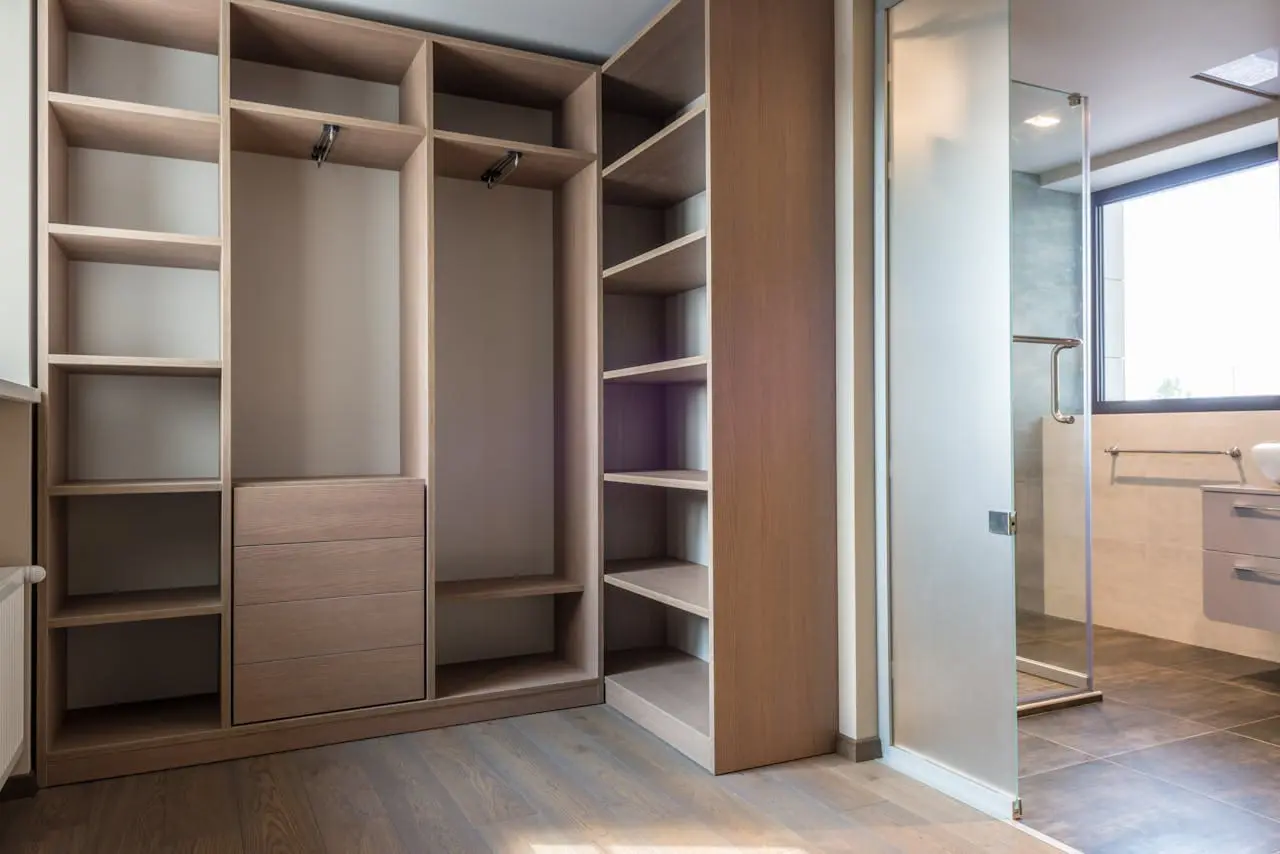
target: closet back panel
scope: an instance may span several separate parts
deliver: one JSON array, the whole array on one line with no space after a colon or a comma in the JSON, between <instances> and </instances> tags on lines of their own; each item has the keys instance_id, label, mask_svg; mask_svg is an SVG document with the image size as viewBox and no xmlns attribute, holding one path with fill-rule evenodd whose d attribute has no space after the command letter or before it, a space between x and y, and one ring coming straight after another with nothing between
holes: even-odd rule
<instances>
[{"instance_id":1,"label":"closet back panel","mask_svg":"<svg viewBox=\"0 0 1280 854\"><path fill-rule=\"evenodd\" d=\"M219 477L219 379L211 378L160 377L76 375L68 378L69 478L73 480L116 479L211 478Z\"/></svg>"},{"instance_id":2,"label":"closet back panel","mask_svg":"<svg viewBox=\"0 0 1280 854\"><path fill-rule=\"evenodd\" d=\"M216 360L220 357L220 312L219 273L212 271L76 262L69 264L69 298L67 302L69 329L69 352L97 355L186 358Z\"/></svg>"},{"instance_id":3,"label":"closet back panel","mask_svg":"<svg viewBox=\"0 0 1280 854\"><path fill-rule=\"evenodd\" d=\"M232 158L232 345L235 370L232 386L232 456L235 477L315 477L357 475L396 475L400 473L399 226L399 174L391 172L330 164L319 170L309 162L236 152Z\"/></svg>"},{"instance_id":4,"label":"closet back panel","mask_svg":"<svg viewBox=\"0 0 1280 854\"><path fill-rule=\"evenodd\" d=\"M235 99L371 119L395 123L399 122L399 87L354 79L235 59L231 65L231 97Z\"/></svg>"},{"instance_id":5,"label":"closet back panel","mask_svg":"<svg viewBox=\"0 0 1280 854\"><path fill-rule=\"evenodd\" d=\"M608 585L604 587L605 627L605 649L612 652L636 649L647 649L669 647L710 662L710 642L709 623L707 619L666 606L660 603Z\"/></svg>"},{"instance_id":6,"label":"closet back panel","mask_svg":"<svg viewBox=\"0 0 1280 854\"><path fill-rule=\"evenodd\" d=\"M73 94L215 114L219 112L218 72L219 66L217 56L76 33L68 35L68 73L67 90Z\"/></svg>"},{"instance_id":7,"label":"closet back panel","mask_svg":"<svg viewBox=\"0 0 1280 854\"><path fill-rule=\"evenodd\" d=\"M208 586L217 586L220 578L220 496L215 493L194 494L81 497L67 499L66 519L68 595L87 595L125 591Z\"/></svg>"},{"instance_id":8,"label":"closet back panel","mask_svg":"<svg viewBox=\"0 0 1280 854\"><path fill-rule=\"evenodd\" d=\"M79 628L66 630L67 709L74 709L215 693L218 689L220 620L214 616L208 617Z\"/></svg>"},{"instance_id":9,"label":"closet back panel","mask_svg":"<svg viewBox=\"0 0 1280 854\"><path fill-rule=\"evenodd\" d=\"M219 235L219 170L217 164L105 151L71 148L68 153L69 222L83 225L212 236Z\"/></svg>"},{"instance_id":10,"label":"closet back panel","mask_svg":"<svg viewBox=\"0 0 1280 854\"><path fill-rule=\"evenodd\" d=\"M434 97L434 127L439 130L505 139L539 145L554 145L554 115L551 111L436 93Z\"/></svg>"},{"instance_id":11,"label":"closet back panel","mask_svg":"<svg viewBox=\"0 0 1280 854\"><path fill-rule=\"evenodd\" d=\"M554 597L536 597L527 599L512 599L474 602L468 601L438 602L435 610L436 654L439 665L554 652L555 646Z\"/></svg>"},{"instance_id":12,"label":"closet back panel","mask_svg":"<svg viewBox=\"0 0 1280 854\"><path fill-rule=\"evenodd\" d=\"M551 192L501 186L489 191L482 183L442 179L436 185L435 332L436 433L434 545L438 580L552 573L555 568L556 453L555 448L555 321L553 199Z\"/></svg>"},{"instance_id":13,"label":"closet back panel","mask_svg":"<svg viewBox=\"0 0 1280 854\"><path fill-rule=\"evenodd\" d=\"M707 494L620 484L606 484L604 523L606 560L672 557L710 566L711 556L709 503Z\"/></svg>"}]
</instances>

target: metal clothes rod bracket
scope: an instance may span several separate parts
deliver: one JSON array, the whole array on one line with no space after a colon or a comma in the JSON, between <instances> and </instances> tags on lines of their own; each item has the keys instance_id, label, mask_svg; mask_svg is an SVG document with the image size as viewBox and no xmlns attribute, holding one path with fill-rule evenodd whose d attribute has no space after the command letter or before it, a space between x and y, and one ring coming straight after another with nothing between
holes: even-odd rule
<instances>
[{"instance_id":1,"label":"metal clothes rod bracket","mask_svg":"<svg viewBox=\"0 0 1280 854\"><path fill-rule=\"evenodd\" d=\"M317 168L322 167L329 157L341 129L339 125L325 124L320 137L314 145L310 156L317 164Z\"/></svg>"},{"instance_id":2,"label":"metal clothes rod bracket","mask_svg":"<svg viewBox=\"0 0 1280 854\"><path fill-rule=\"evenodd\" d=\"M1142 449L1123 449L1117 446L1110 446L1103 451L1114 458L1122 454L1163 455L1222 455L1237 459L1242 458L1242 450L1238 447L1233 447L1226 450L1182 450L1164 449L1160 450Z\"/></svg>"},{"instance_id":3,"label":"metal clothes rod bracket","mask_svg":"<svg viewBox=\"0 0 1280 854\"><path fill-rule=\"evenodd\" d=\"M480 180L484 182L489 190L498 184L504 181L519 165L523 156L520 151L508 151L506 155L482 174Z\"/></svg>"}]
</instances>

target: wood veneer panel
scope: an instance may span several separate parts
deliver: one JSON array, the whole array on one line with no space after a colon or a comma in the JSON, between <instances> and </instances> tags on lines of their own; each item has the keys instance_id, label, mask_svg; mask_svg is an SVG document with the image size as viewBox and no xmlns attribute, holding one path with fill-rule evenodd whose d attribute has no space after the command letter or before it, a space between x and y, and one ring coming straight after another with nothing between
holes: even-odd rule
<instances>
[{"instance_id":1,"label":"wood veneer panel","mask_svg":"<svg viewBox=\"0 0 1280 854\"><path fill-rule=\"evenodd\" d=\"M247 484L237 483L234 492L234 541L237 546L263 545L341 540L422 537L424 533L425 484L420 480L409 478L383 478L379 479L325 479Z\"/></svg>"},{"instance_id":2,"label":"wood veneer panel","mask_svg":"<svg viewBox=\"0 0 1280 854\"><path fill-rule=\"evenodd\" d=\"M217 115L61 93L49 93L50 107L70 147L103 150L216 163L219 156L220 121Z\"/></svg>"},{"instance_id":3,"label":"wood veneer panel","mask_svg":"<svg viewBox=\"0 0 1280 854\"><path fill-rule=\"evenodd\" d=\"M424 590L425 539L419 537L355 540L236 547L234 551L234 602L238 606Z\"/></svg>"},{"instance_id":4,"label":"wood veneer panel","mask_svg":"<svg viewBox=\"0 0 1280 854\"><path fill-rule=\"evenodd\" d=\"M608 109L666 117L674 113L707 91L706 62L707 15L703 0L673 0L654 21L604 65L604 101Z\"/></svg>"},{"instance_id":5,"label":"wood veneer panel","mask_svg":"<svg viewBox=\"0 0 1280 854\"><path fill-rule=\"evenodd\" d=\"M391 170L401 169L423 140L426 132L421 128L355 117L235 100L231 103L231 143L233 150L297 159L310 160L312 149L327 123L341 128L327 162L348 165Z\"/></svg>"},{"instance_id":6,"label":"wood veneer panel","mask_svg":"<svg viewBox=\"0 0 1280 854\"><path fill-rule=\"evenodd\" d=\"M713 581L712 658L715 662L715 771L721 773L831 752L837 729L835 345L834 113L833 6L824 0L709 0L710 233L714 244L709 300L713 381L711 385Z\"/></svg>"},{"instance_id":7,"label":"wood veneer panel","mask_svg":"<svg viewBox=\"0 0 1280 854\"><path fill-rule=\"evenodd\" d=\"M348 709L372 707L422 699L424 695L424 647L414 646L242 665L234 667L234 719L237 724L276 720Z\"/></svg>"},{"instance_id":8,"label":"wood veneer panel","mask_svg":"<svg viewBox=\"0 0 1280 854\"><path fill-rule=\"evenodd\" d=\"M69 31L210 54L218 53L221 3L214 0L59 0Z\"/></svg>"},{"instance_id":9,"label":"wood veneer panel","mask_svg":"<svg viewBox=\"0 0 1280 854\"><path fill-rule=\"evenodd\" d=\"M703 104L684 115L606 168L603 174L605 204L666 208L704 192L707 185L706 160L706 108Z\"/></svg>"},{"instance_id":10,"label":"wood veneer panel","mask_svg":"<svg viewBox=\"0 0 1280 854\"><path fill-rule=\"evenodd\" d=\"M519 694L564 684L579 683L591 676L576 666L551 654L544 654L446 665L438 668L437 679L437 691L440 698L474 698L495 694Z\"/></svg>"},{"instance_id":11,"label":"wood veneer panel","mask_svg":"<svg viewBox=\"0 0 1280 854\"><path fill-rule=\"evenodd\" d=\"M69 373L82 374L196 377L217 377L221 371L221 361L178 358L159 358L125 357L71 354L50 354L49 365Z\"/></svg>"},{"instance_id":12,"label":"wood veneer panel","mask_svg":"<svg viewBox=\"0 0 1280 854\"><path fill-rule=\"evenodd\" d=\"M41 400L41 394L39 389L6 380L0 379L0 402L27 404L39 404Z\"/></svg>"},{"instance_id":13,"label":"wood veneer panel","mask_svg":"<svg viewBox=\"0 0 1280 854\"><path fill-rule=\"evenodd\" d=\"M221 587L216 586L140 591L68 597L55 609L49 621L51 628L65 628L122 623L141 622L220 614L222 610Z\"/></svg>"},{"instance_id":14,"label":"wood veneer panel","mask_svg":"<svg viewBox=\"0 0 1280 854\"><path fill-rule=\"evenodd\" d=\"M236 0L231 5L230 32L231 54L234 58L386 84L399 84L417 56L426 38L425 34L354 18L317 12L288 5L257 0Z\"/></svg>"},{"instance_id":15,"label":"wood veneer panel","mask_svg":"<svg viewBox=\"0 0 1280 854\"><path fill-rule=\"evenodd\" d=\"M704 471L688 470L663 470L659 471L610 472L603 475L606 482L700 491L705 491L709 489L708 473Z\"/></svg>"},{"instance_id":16,"label":"wood veneer panel","mask_svg":"<svg viewBox=\"0 0 1280 854\"><path fill-rule=\"evenodd\" d=\"M605 566L605 583L695 615L710 618L710 572L707 566L673 558L608 561Z\"/></svg>"},{"instance_id":17,"label":"wood veneer panel","mask_svg":"<svg viewBox=\"0 0 1280 854\"><path fill-rule=\"evenodd\" d=\"M707 254L708 250L707 234L705 230L698 230L610 268L604 272L604 289L607 294L670 295L706 286L708 278Z\"/></svg>"},{"instance_id":18,"label":"wood veneer panel","mask_svg":"<svg viewBox=\"0 0 1280 854\"><path fill-rule=\"evenodd\" d=\"M643 649L609 653L606 659L605 702L704 766L710 768L712 761L710 733L710 669L708 663L673 649Z\"/></svg>"},{"instance_id":19,"label":"wood veneer panel","mask_svg":"<svg viewBox=\"0 0 1280 854\"><path fill-rule=\"evenodd\" d=\"M436 37L434 41L434 91L452 95L513 104L542 109L555 109L597 73L597 69L587 64L462 40Z\"/></svg>"},{"instance_id":20,"label":"wood veneer panel","mask_svg":"<svg viewBox=\"0 0 1280 854\"><path fill-rule=\"evenodd\" d=\"M103 480L73 481L57 483L50 486L48 490L49 495L58 497L157 494L216 492L223 488L220 479L174 479L140 480L105 479Z\"/></svg>"},{"instance_id":21,"label":"wood veneer panel","mask_svg":"<svg viewBox=\"0 0 1280 854\"><path fill-rule=\"evenodd\" d=\"M436 583L436 596L438 600L486 600L535 597L551 595L583 593L584 583L559 576L519 576L515 577L464 580L456 581L440 581Z\"/></svg>"},{"instance_id":22,"label":"wood veneer panel","mask_svg":"<svg viewBox=\"0 0 1280 854\"><path fill-rule=\"evenodd\" d=\"M424 598L420 591L286 602L234 607L234 658L236 666L344 653L423 645L425 632Z\"/></svg>"},{"instance_id":23,"label":"wood veneer panel","mask_svg":"<svg viewBox=\"0 0 1280 854\"><path fill-rule=\"evenodd\" d=\"M434 136L436 174L442 177L470 180L480 180L482 174L511 151L521 152L522 158L517 168L503 181L504 185L541 189L556 189L574 175L591 165L596 157L590 153L445 131L435 131Z\"/></svg>"},{"instance_id":24,"label":"wood veneer panel","mask_svg":"<svg viewBox=\"0 0 1280 854\"><path fill-rule=\"evenodd\" d=\"M75 261L211 270L219 270L222 253L222 240L217 237L185 235L56 223L48 225L49 236L66 260Z\"/></svg>"}]
</instances>

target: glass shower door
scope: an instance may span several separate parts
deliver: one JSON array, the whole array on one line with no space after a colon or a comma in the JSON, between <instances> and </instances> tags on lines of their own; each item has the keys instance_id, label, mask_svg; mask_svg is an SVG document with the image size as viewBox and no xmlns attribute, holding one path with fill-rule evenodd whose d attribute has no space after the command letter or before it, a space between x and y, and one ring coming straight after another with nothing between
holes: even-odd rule
<instances>
[{"instance_id":1,"label":"glass shower door","mask_svg":"<svg viewBox=\"0 0 1280 854\"><path fill-rule=\"evenodd\" d=\"M1089 433L1087 239L1088 184L1087 101L1079 96L1015 81L1011 90L1012 218L1011 227L1012 400L1016 533L1018 703L1021 707L1091 690L1091 648L1088 437Z\"/></svg>"}]
</instances>

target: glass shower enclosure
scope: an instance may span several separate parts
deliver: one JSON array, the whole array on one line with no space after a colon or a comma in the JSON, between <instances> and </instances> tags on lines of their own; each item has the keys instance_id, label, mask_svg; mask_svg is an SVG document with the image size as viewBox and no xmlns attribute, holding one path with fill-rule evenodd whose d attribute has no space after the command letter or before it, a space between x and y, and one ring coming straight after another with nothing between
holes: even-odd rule
<instances>
[{"instance_id":1,"label":"glass shower enclosure","mask_svg":"<svg viewBox=\"0 0 1280 854\"><path fill-rule=\"evenodd\" d=\"M1089 253L1090 215L1087 99L1082 96L1014 81L1010 94L1012 188L1011 205L1011 246L1012 406L1014 453L1015 551L1018 705L1021 713L1094 696L1092 670L1089 423L1090 419Z\"/></svg>"}]
</instances>

